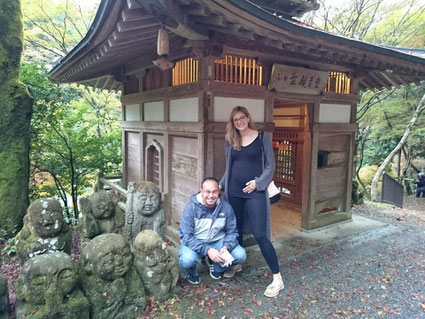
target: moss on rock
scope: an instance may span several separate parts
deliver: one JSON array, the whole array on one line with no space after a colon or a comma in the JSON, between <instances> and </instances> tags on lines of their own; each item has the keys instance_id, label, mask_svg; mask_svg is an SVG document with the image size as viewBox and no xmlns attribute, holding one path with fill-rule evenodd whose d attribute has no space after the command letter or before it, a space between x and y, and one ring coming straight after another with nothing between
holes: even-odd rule
<instances>
[{"instance_id":1,"label":"moss on rock","mask_svg":"<svg viewBox=\"0 0 425 319\"><path fill-rule=\"evenodd\" d=\"M29 160L29 139L30 123L32 112L32 100L27 89L19 80L19 68L22 51L23 41L22 15L19 1L0 0L0 56L0 133L0 212L0 228L10 233L16 228L20 229L28 202Z\"/></svg>"}]
</instances>

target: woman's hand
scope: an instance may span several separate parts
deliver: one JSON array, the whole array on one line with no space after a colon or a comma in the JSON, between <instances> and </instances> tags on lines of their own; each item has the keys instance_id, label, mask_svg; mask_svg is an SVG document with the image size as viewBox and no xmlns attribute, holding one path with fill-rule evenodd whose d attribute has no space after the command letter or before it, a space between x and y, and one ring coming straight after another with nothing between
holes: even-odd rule
<instances>
[{"instance_id":1,"label":"woman's hand","mask_svg":"<svg viewBox=\"0 0 425 319\"><path fill-rule=\"evenodd\" d=\"M243 192L245 193L249 193L253 192L256 188L256 184L255 180L252 180L246 183L246 187L243 188Z\"/></svg>"}]
</instances>

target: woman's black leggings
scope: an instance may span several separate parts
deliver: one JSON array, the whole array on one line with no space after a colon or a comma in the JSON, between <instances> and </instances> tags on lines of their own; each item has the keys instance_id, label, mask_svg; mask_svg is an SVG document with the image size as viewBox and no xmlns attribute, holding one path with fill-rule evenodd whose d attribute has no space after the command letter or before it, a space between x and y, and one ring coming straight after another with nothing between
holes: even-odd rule
<instances>
[{"instance_id":1,"label":"woman's black leggings","mask_svg":"<svg viewBox=\"0 0 425 319\"><path fill-rule=\"evenodd\" d=\"M235 213L237 222L237 226L239 234L239 244L242 245L243 241L243 227L245 216L248 216L250 229L255 238L266 261L273 274L279 273L279 268L277 256L274 248L267 236L266 221L266 211L267 209L265 199L265 193L257 193L253 198L245 198L229 196L229 201Z\"/></svg>"}]
</instances>

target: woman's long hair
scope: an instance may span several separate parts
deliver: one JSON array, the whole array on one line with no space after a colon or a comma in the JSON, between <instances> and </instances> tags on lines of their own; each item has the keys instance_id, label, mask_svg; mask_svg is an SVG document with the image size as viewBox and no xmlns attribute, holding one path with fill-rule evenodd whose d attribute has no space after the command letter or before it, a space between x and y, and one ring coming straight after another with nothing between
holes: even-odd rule
<instances>
[{"instance_id":1,"label":"woman's long hair","mask_svg":"<svg viewBox=\"0 0 425 319\"><path fill-rule=\"evenodd\" d=\"M240 132L236 129L234 125L233 118L234 117L236 113L241 112L247 117L249 121L248 123L248 127L252 129L256 129L255 125L254 124L251 119L250 113L249 112L245 107L241 106L236 106L231 112L226 128L226 133L225 138L229 143L232 147L232 148L236 150L240 150L241 146L241 137Z\"/></svg>"}]
</instances>

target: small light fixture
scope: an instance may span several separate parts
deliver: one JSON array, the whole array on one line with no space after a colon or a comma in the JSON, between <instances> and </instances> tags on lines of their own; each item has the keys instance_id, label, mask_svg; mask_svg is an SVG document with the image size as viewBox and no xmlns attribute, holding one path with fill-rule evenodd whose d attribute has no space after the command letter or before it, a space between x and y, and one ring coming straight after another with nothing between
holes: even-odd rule
<instances>
[{"instance_id":1,"label":"small light fixture","mask_svg":"<svg viewBox=\"0 0 425 319\"><path fill-rule=\"evenodd\" d=\"M153 59L153 64L157 66L162 70L164 70L171 69L174 65L174 63L168 59L169 51L169 40L167 32L162 25L158 33L157 49L157 53L159 57L158 59L154 60Z\"/></svg>"}]
</instances>

